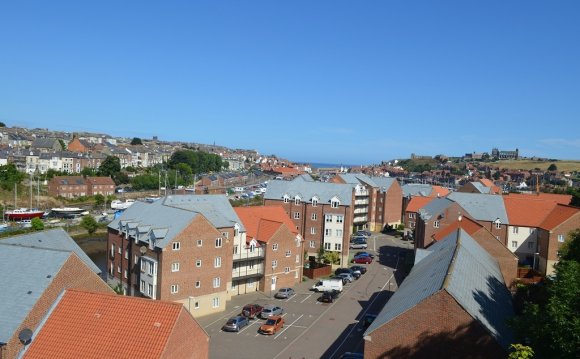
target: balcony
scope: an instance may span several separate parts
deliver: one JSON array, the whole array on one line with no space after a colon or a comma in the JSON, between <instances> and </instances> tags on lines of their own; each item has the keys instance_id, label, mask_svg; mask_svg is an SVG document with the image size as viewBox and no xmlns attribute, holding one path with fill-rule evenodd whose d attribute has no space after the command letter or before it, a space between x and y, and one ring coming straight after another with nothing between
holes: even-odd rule
<instances>
[{"instance_id":1,"label":"balcony","mask_svg":"<svg viewBox=\"0 0 580 359\"><path fill-rule=\"evenodd\" d=\"M368 217L366 216L355 216L353 220L353 223L364 223L368 222Z\"/></svg>"},{"instance_id":2,"label":"balcony","mask_svg":"<svg viewBox=\"0 0 580 359\"><path fill-rule=\"evenodd\" d=\"M242 250L238 253L233 254L233 263L241 262L256 259L263 259L265 253L263 248L261 247L256 247L252 252L248 249L244 249Z\"/></svg>"},{"instance_id":3,"label":"balcony","mask_svg":"<svg viewBox=\"0 0 580 359\"><path fill-rule=\"evenodd\" d=\"M369 204L369 200L367 199L355 199L355 200L354 204L357 205L367 205Z\"/></svg>"},{"instance_id":4,"label":"balcony","mask_svg":"<svg viewBox=\"0 0 580 359\"><path fill-rule=\"evenodd\" d=\"M368 212L368 208L358 208L353 211L355 215L360 214L367 214Z\"/></svg>"},{"instance_id":5,"label":"balcony","mask_svg":"<svg viewBox=\"0 0 580 359\"><path fill-rule=\"evenodd\" d=\"M252 267L248 266L235 267L232 271L232 280L240 280L250 278L259 278L263 277L264 273L263 267L263 263L259 263L261 264L256 264Z\"/></svg>"},{"instance_id":6,"label":"balcony","mask_svg":"<svg viewBox=\"0 0 580 359\"><path fill-rule=\"evenodd\" d=\"M369 191L366 189L356 189L355 192L355 196L367 196L369 195Z\"/></svg>"}]
</instances>

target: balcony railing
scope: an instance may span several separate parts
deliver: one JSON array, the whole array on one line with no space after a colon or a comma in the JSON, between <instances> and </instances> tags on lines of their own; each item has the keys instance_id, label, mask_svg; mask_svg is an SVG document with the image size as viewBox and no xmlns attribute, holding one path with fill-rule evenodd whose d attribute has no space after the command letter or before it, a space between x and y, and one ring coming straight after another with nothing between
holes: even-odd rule
<instances>
[{"instance_id":1,"label":"balcony railing","mask_svg":"<svg viewBox=\"0 0 580 359\"><path fill-rule=\"evenodd\" d=\"M368 213L368 208L358 208L353 211L355 215L358 214L364 214Z\"/></svg>"},{"instance_id":2,"label":"balcony railing","mask_svg":"<svg viewBox=\"0 0 580 359\"><path fill-rule=\"evenodd\" d=\"M233 261L234 263L244 261L255 259L263 259L264 257L264 250L262 247L258 247L251 251L248 249L244 249L237 253L233 254Z\"/></svg>"},{"instance_id":3,"label":"balcony railing","mask_svg":"<svg viewBox=\"0 0 580 359\"><path fill-rule=\"evenodd\" d=\"M263 277L264 273L263 267L264 269L263 263L259 263L261 264L256 264L252 267L248 266L243 266L236 268L232 269L232 280L238 280L253 277Z\"/></svg>"},{"instance_id":4,"label":"balcony railing","mask_svg":"<svg viewBox=\"0 0 580 359\"><path fill-rule=\"evenodd\" d=\"M355 199L355 205L367 205L369 204L369 200L367 199Z\"/></svg>"},{"instance_id":5,"label":"balcony railing","mask_svg":"<svg viewBox=\"0 0 580 359\"><path fill-rule=\"evenodd\" d=\"M355 196L367 196L369 195L369 191L365 189L366 190L355 190Z\"/></svg>"},{"instance_id":6,"label":"balcony railing","mask_svg":"<svg viewBox=\"0 0 580 359\"><path fill-rule=\"evenodd\" d=\"M366 216L355 216L353 220L354 224L355 223L367 222L368 221L368 217Z\"/></svg>"}]
</instances>

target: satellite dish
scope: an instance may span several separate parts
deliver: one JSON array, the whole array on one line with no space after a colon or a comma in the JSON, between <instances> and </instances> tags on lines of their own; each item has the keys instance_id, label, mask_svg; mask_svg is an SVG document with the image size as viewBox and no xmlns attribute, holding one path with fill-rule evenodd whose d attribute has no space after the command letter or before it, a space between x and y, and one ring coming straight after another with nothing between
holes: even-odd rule
<instances>
[{"instance_id":1,"label":"satellite dish","mask_svg":"<svg viewBox=\"0 0 580 359\"><path fill-rule=\"evenodd\" d=\"M140 250L141 255L145 255L147 251L147 247L145 246L141 246L139 250Z\"/></svg>"},{"instance_id":2,"label":"satellite dish","mask_svg":"<svg viewBox=\"0 0 580 359\"><path fill-rule=\"evenodd\" d=\"M30 344L32 337L33 333L31 329L26 328L19 332L18 338L23 345L27 345Z\"/></svg>"}]
</instances>

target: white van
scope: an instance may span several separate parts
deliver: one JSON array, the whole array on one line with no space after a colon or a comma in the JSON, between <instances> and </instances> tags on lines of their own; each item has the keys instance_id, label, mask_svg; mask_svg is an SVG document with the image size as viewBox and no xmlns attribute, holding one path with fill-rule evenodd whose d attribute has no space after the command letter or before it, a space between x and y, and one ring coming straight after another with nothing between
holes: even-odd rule
<instances>
[{"instance_id":1,"label":"white van","mask_svg":"<svg viewBox=\"0 0 580 359\"><path fill-rule=\"evenodd\" d=\"M329 291L334 290L342 291L343 287L343 284L342 279L337 278L333 278L331 279L324 279L320 281L313 285L311 289L317 292Z\"/></svg>"}]
</instances>

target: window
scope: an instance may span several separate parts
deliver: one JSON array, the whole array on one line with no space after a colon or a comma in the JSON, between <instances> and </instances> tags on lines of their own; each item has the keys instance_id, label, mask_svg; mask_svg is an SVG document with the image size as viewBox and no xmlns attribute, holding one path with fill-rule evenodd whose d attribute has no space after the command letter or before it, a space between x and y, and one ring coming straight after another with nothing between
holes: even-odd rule
<instances>
[{"instance_id":1,"label":"window","mask_svg":"<svg viewBox=\"0 0 580 359\"><path fill-rule=\"evenodd\" d=\"M314 198L312 200L312 207L316 207L318 203L318 199Z\"/></svg>"},{"instance_id":2,"label":"window","mask_svg":"<svg viewBox=\"0 0 580 359\"><path fill-rule=\"evenodd\" d=\"M124 270L124 278L128 278L128 274L127 270Z\"/></svg>"},{"instance_id":3,"label":"window","mask_svg":"<svg viewBox=\"0 0 580 359\"><path fill-rule=\"evenodd\" d=\"M439 221L434 221L434 228L439 228Z\"/></svg>"},{"instance_id":4,"label":"window","mask_svg":"<svg viewBox=\"0 0 580 359\"><path fill-rule=\"evenodd\" d=\"M343 230L341 229L337 229L336 232L336 236L338 237L342 237L343 233Z\"/></svg>"},{"instance_id":5,"label":"window","mask_svg":"<svg viewBox=\"0 0 580 359\"><path fill-rule=\"evenodd\" d=\"M325 236L331 236L332 230L333 229L325 229Z\"/></svg>"},{"instance_id":6,"label":"window","mask_svg":"<svg viewBox=\"0 0 580 359\"><path fill-rule=\"evenodd\" d=\"M122 249L120 245L118 248L118 253L121 254L122 254Z\"/></svg>"},{"instance_id":7,"label":"window","mask_svg":"<svg viewBox=\"0 0 580 359\"><path fill-rule=\"evenodd\" d=\"M213 288L219 288L221 284L221 280L220 277L217 277L213 279Z\"/></svg>"},{"instance_id":8,"label":"window","mask_svg":"<svg viewBox=\"0 0 580 359\"><path fill-rule=\"evenodd\" d=\"M563 243L565 240L564 236L565 235L559 234L557 238L558 238L558 242Z\"/></svg>"},{"instance_id":9,"label":"window","mask_svg":"<svg viewBox=\"0 0 580 359\"><path fill-rule=\"evenodd\" d=\"M299 197L296 197L295 200L295 205L299 205L300 203L301 202Z\"/></svg>"},{"instance_id":10,"label":"window","mask_svg":"<svg viewBox=\"0 0 580 359\"><path fill-rule=\"evenodd\" d=\"M117 266L117 272L120 273L121 273L121 267L119 266Z\"/></svg>"},{"instance_id":11,"label":"window","mask_svg":"<svg viewBox=\"0 0 580 359\"><path fill-rule=\"evenodd\" d=\"M284 203L289 203L289 198L288 197L284 197Z\"/></svg>"},{"instance_id":12,"label":"window","mask_svg":"<svg viewBox=\"0 0 580 359\"><path fill-rule=\"evenodd\" d=\"M222 239L223 238L219 237L217 239L216 237L215 243L215 247L217 248L221 248L222 246Z\"/></svg>"},{"instance_id":13,"label":"window","mask_svg":"<svg viewBox=\"0 0 580 359\"><path fill-rule=\"evenodd\" d=\"M277 267L277 260L272 260L271 265L273 269Z\"/></svg>"},{"instance_id":14,"label":"window","mask_svg":"<svg viewBox=\"0 0 580 359\"><path fill-rule=\"evenodd\" d=\"M196 242L197 247L202 247L203 241L202 239L198 239Z\"/></svg>"},{"instance_id":15,"label":"window","mask_svg":"<svg viewBox=\"0 0 580 359\"><path fill-rule=\"evenodd\" d=\"M317 213L312 213L311 216L311 220L317 220Z\"/></svg>"},{"instance_id":16,"label":"window","mask_svg":"<svg viewBox=\"0 0 580 359\"><path fill-rule=\"evenodd\" d=\"M343 219L344 217L340 215L338 216L336 216L336 223L343 223Z\"/></svg>"},{"instance_id":17,"label":"window","mask_svg":"<svg viewBox=\"0 0 580 359\"><path fill-rule=\"evenodd\" d=\"M222 232L222 237L227 238L225 239L229 238L229 233L227 232Z\"/></svg>"},{"instance_id":18,"label":"window","mask_svg":"<svg viewBox=\"0 0 580 359\"><path fill-rule=\"evenodd\" d=\"M196 260L196 267L201 267L202 263L201 259L197 259L199 260Z\"/></svg>"},{"instance_id":19,"label":"window","mask_svg":"<svg viewBox=\"0 0 580 359\"><path fill-rule=\"evenodd\" d=\"M338 208L339 204L339 202L337 201L331 201L331 208Z\"/></svg>"},{"instance_id":20,"label":"window","mask_svg":"<svg viewBox=\"0 0 580 359\"><path fill-rule=\"evenodd\" d=\"M180 242L173 242L172 245L172 250L180 250Z\"/></svg>"},{"instance_id":21,"label":"window","mask_svg":"<svg viewBox=\"0 0 580 359\"><path fill-rule=\"evenodd\" d=\"M148 284L147 293L147 294L149 297L153 297L153 286L152 284Z\"/></svg>"},{"instance_id":22,"label":"window","mask_svg":"<svg viewBox=\"0 0 580 359\"><path fill-rule=\"evenodd\" d=\"M212 299L212 308L218 308L220 305L220 298L218 297L216 297Z\"/></svg>"},{"instance_id":23,"label":"window","mask_svg":"<svg viewBox=\"0 0 580 359\"><path fill-rule=\"evenodd\" d=\"M254 287L254 281L252 279L248 279L247 283L247 287L252 288Z\"/></svg>"},{"instance_id":24,"label":"window","mask_svg":"<svg viewBox=\"0 0 580 359\"><path fill-rule=\"evenodd\" d=\"M278 249L278 243L274 243L272 246L272 250L275 251L279 250Z\"/></svg>"},{"instance_id":25,"label":"window","mask_svg":"<svg viewBox=\"0 0 580 359\"><path fill-rule=\"evenodd\" d=\"M300 212L294 212L294 216L293 214L294 219L299 219L300 217Z\"/></svg>"},{"instance_id":26,"label":"window","mask_svg":"<svg viewBox=\"0 0 580 359\"><path fill-rule=\"evenodd\" d=\"M298 253L296 256L296 263L300 263L300 256Z\"/></svg>"},{"instance_id":27,"label":"window","mask_svg":"<svg viewBox=\"0 0 580 359\"><path fill-rule=\"evenodd\" d=\"M290 257L291 255L291 250L287 250L285 253L286 258L287 257Z\"/></svg>"},{"instance_id":28,"label":"window","mask_svg":"<svg viewBox=\"0 0 580 359\"><path fill-rule=\"evenodd\" d=\"M199 303L197 300L195 303L194 301L194 309L199 309L200 308Z\"/></svg>"},{"instance_id":29,"label":"window","mask_svg":"<svg viewBox=\"0 0 580 359\"><path fill-rule=\"evenodd\" d=\"M528 249L534 249L535 247L535 242L528 242Z\"/></svg>"},{"instance_id":30,"label":"window","mask_svg":"<svg viewBox=\"0 0 580 359\"><path fill-rule=\"evenodd\" d=\"M517 248L518 244L518 242L516 241L512 241L511 243L511 247L513 248Z\"/></svg>"},{"instance_id":31,"label":"window","mask_svg":"<svg viewBox=\"0 0 580 359\"><path fill-rule=\"evenodd\" d=\"M414 213L412 213L410 212L408 216L411 220L412 219L414 218Z\"/></svg>"},{"instance_id":32,"label":"window","mask_svg":"<svg viewBox=\"0 0 580 359\"><path fill-rule=\"evenodd\" d=\"M201 287L201 283L199 280L195 282L195 288L200 288Z\"/></svg>"},{"instance_id":33,"label":"window","mask_svg":"<svg viewBox=\"0 0 580 359\"><path fill-rule=\"evenodd\" d=\"M315 227L311 227L310 233L313 235L316 234L316 228Z\"/></svg>"},{"instance_id":34,"label":"window","mask_svg":"<svg viewBox=\"0 0 580 359\"><path fill-rule=\"evenodd\" d=\"M254 261L250 261L248 267L249 269L253 269L255 264Z\"/></svg>"},{"instance_id":35,"label":"window","mask_svg":"<svg viewBox=\"0 0 580 359\"><path fill-rule=\"evenodd\" d=\"M238 245L234 245L233 248L233 254L238 254Z\"/></svg>"},{"instance_id":36,"label":"window","mask_svg":"<svg viewBox=\"0 0 580 359\"><path fill-rule=\"evenodd\" d=\"M325 222L327 223L331 223L332 221L332 215L325 215Z\"/></svg>"},{"instance_id":37,"label":"window","mask_svg":"<svg viewBox=\"0 0 580 359\"><path fill-rule=\"evenodd\" d=\"M495 228L497 229L501 229L501 222L497 221L495 224Z\"/></svg>"},{"instance_id":38,"label":"window","mask_svg":"<svg viewBox=\"0 0 580 359\"><path fill-rule=\"evenodd\" d=\"M310 240L309 243L309 247L311 248L315 248L316 246L316 242L314 240Z\"/></svg>"},{"instance_id":39,"label":"window","mask_svg":"<svg viewBox=\"0 0 580 359\"><path fill-rule=\"evenodd\" d=\"M536 229L534 228L529 228L529 232L530 234L534 233Z\"/></svg>"},{"instance_id":40,"label":"window","mask_svg":"<svg viewBox=\"0 0 580 359\"><path fill-rule=\"evenodd\" d=\"M221 267L222 261L221 262L221 257L219 256L217 257L215 257L214 262L214 268L217 268Z\"/></svg>"},{"instance_id":41,"label":"window","mask_svg":"<svg viewBox=\"0 0 580 359\"><path fill-rule=\"evenodd\" d=\"M153 276L155 272L155 268L154 263L150 262L148 263L147 264L148 270L148 274L151 276Z\"/></svg>"},{"instance_id":42,"label":"window","mask_svg":"<svg viewBox=\"0 0 580 359\"><path fill-rule=\"evenodd\" d=\"M290 272L290 267L285 267L284 269L284 273L286 273L286 274Z\"/></svg>"},{"instance_id":43,"label":"window","mask_svg":"<svg viewBox=\"0 0 580 359\"><path fill-rule=\"evenodd\" d=\"M335 251L341 251L341 244L339 243L335 243Z\"/></svg>"},{"instance_id":44,"label":"window","mask_svg":"<svg viewBox=\"0 0 580 359\"><path fill-rule=\"evenodd\" d=\"M145 293L145 286L146 288L145 284L146 284L144 280L141 280L140 283L140 291L141 293Z\"/></svg>"},{"instance_id":45,"label":"window","mask_svg":"<svg viewBox=\"0 0 580 359\"><path fill-rule=\"evenodd\" d=\"M179 287L180 286L173 284L175 285L171 285L171 294L175 294L178 293Z\"/></svg>"},{"instance_id":46,"label":"window","mask_svg":"<svg viewBox=\"0 0 580 359\"><path fill-rule=\"evenodd\" d=\"M331 248L331 244L329 243L324 243L324 249L326 250L330 250Z\"/></svg>"},{"instance_id":47,"label":"window","mask_svg":"<svg viewBox=\"0 0 580 359\"><path fill-rule=\"evenodd\" d=\"M519 228L515 226L513 227L512 228L512 232L513 234L517 234L519 229Z\"/></svg>"},{"instance_id":48,"label":"window","mask_svg":"<svg viewBox=\"0 0 580 359\"><path fill-rule=\"evenodd\" d=\"M176 262L172 263L171 267L171 271L174 272L179 272L180 268L179 262Z\"/></svg>"},{"instance_id":49,"label":"window","mask_svg":"<svg viewBox=\"0 0 580 359\"><path fill-rule=\"evenodd\" d=\"M134 264L137 264L138 262L139 257L136 255L134 257Z\"/></svg>"},{"instance_id":50,"label":"window","mask_svg":"<svg viewBox=\"0 0 580 359\"><path fill-rule=\"evenodd\" d=\"M128 251L125 251L124 255L125 259L129 260L127 259L129 259Z\"/></svg>"}]
</instances>

